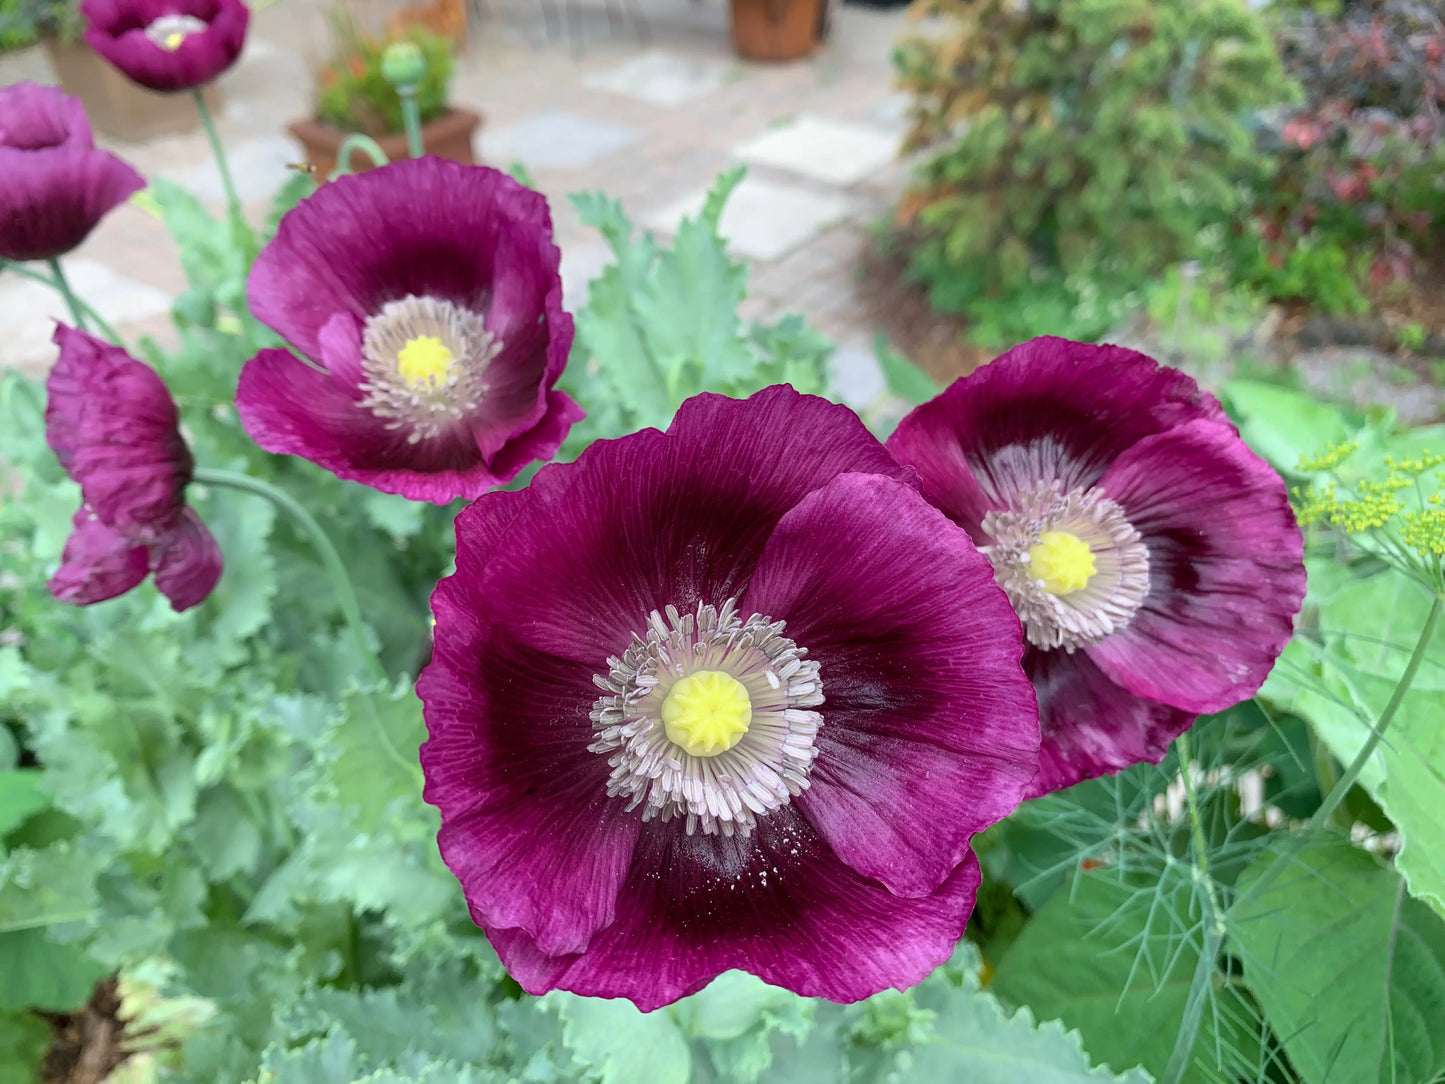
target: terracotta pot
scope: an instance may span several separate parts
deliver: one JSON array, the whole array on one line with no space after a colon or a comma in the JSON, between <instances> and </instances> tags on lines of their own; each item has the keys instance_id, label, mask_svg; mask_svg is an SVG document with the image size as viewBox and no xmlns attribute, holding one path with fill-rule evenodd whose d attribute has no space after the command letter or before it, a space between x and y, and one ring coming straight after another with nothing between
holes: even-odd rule
<instances>
[{"instance_id":1,"label":"terracotta pot","mask_svg":"<svg viewBox=\"0 0 1445 1084\"><path fill-rule=\"evenodd\" d=\"M474 164L473 136L484 120L479 114L464 109L452 109L422 127L422 142L425 153L467 164ZM326 177L335 169L341 145L350 133L314 119L307 119L288 124L288 130L303 146L307 160L314 168L318 177ZM391 162L408 158L408 147L405 133L382 136L377 141ZM374 167L369 156L359 152L352 155L350 168L355 173Z\"/></svg>"},{"instance_id":2,"label":"terracotta pot","mask_svg":"<svg viewBox=\"0 0 1445 1084\"><path fill-rule=\"evenodd\" d=\"M737 53L746 59L762 61L791 61L805 56L814 49L821 37L825 0L731 0L731 23L733 39Z\"/></svg>"},{"instance_id":3,"label":"terracotta pot","mask_svg":"<svg viewBox=\"0 0 1445 1084\"><path fill-rule=\"evenodd\" d=\"M194 101L188 92L160 93L136 85L83 42L69 42L47 37L43 43L62 88L80 98L93 128L111 137L126 141L138 141L161 135L187 131L199 125L199 118ZM204 90L204 99L214 115L220 110L220 97L213 83Z\"/></svg>"}]
</instances>

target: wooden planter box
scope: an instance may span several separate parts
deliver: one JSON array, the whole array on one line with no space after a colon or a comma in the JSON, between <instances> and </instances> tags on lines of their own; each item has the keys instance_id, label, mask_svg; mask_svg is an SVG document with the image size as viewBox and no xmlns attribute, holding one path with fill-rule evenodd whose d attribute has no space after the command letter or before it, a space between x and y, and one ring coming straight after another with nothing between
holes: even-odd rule
<instances>
[{"instance_id":1,"label":"wooden planter box","mask_svg":"<svg viewBox=\"0 0 1445 1084\"><path fill-rule=\"evenodd\" d=\"M731 0L731 29L736 50L742 58L759 61L789 61L804 57L814 49L820 40L825 0Z\"/></svg>"},{"instance_id":2,"label":"wooden planter box","mask_svg":"<svg viewBox=\"0 0 1445 1084\"><path fill-rule=\"evenodd\" d=\"M113 138L132 142L186 131L200 125L196 106L189 92L161 93L143 88L131 81L84 43L45 39L43 43L62 88L80 98L93 128ZM215 115L219 110L220 97L214 82L203 91L207 105Z\"/></svg>"},{"instance_id":3,"label":"wooden planter box","mask_svg":"<svg viewBox=\"0 0 1445 1084\"><path fill-rule=\"evenodd\" d=\"M475 164L472 138L484 119L478 114L464 109L452 109L422 127L423 148L426 153L466 164ZM314 119L306 119L290 123L287 130L301 143L307 160L314 168L318 177L324 179L335 169L341 145L350 133ZM405 133L381 137L377 141L391 162L409 157ZM352 154L350 167L353 172L360 172L374 167L371 158L362 152Z\"/></svg>"}]
</instances>

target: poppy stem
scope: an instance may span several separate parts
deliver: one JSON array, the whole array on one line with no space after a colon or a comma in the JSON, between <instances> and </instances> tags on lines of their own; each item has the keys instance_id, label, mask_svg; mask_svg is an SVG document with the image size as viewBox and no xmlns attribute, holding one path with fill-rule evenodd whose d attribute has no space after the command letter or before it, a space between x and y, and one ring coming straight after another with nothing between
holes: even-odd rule
<instances>
[{"instance_id":1,"label":"poppy stem","mask_svg":"<svg viewBox=\"0 0 1445 1084\"><path fill-rule=\"evenodd\" d=\"M195 88L191 91L204 130L207 136L227 200L229 213L234 227L240 235L239 239L246 251L248 261L255 257L254 240L243 216L242 207L229 167L223 146L201 88Z\"/></svg>"},{"instance_id":2,"label":"poppy stem","mask_svg":"<svg viewBox=\"0 0 1445 1084\"><path fill-rule=\"evenodd\" d=\"M419 158L424 154L419 107L416 98L417 87L415 83L397 85L408 148L408 152L411 158Z\"/></svg>"},{"instance_id":3,"label":"poppy stem","mask_svg":"<svg viewBox=\"0 0 1445 1084\"><path fill-rule=\"evenodd\" d=\"M355 593L344 563L324 529L297 500L280 488L248 475L230 471L197 467L192 478L198 483L229 488L263 497L291 519L313 545L331 581L338 605L351 631L359 653L373 677L384 685L390 685L390 680L370 644Z\"/></svg>"},{"instance_id":4,"label":"poppy stem","mask_svg":"<svg viewBox=\"0 0 1445 1084\"><path fill-rule=\"evenodd\" d=\"M84 330L90 327L98 331L114 344L124 346L120 338L113 328L95 309L84 302L75 294L63 272L58 257L47 261L51 271L51 279L35 273L19 265L6 265L11 269L39 281L48 283L63 297L77 326Z\"/></svg>"}]
</instances>

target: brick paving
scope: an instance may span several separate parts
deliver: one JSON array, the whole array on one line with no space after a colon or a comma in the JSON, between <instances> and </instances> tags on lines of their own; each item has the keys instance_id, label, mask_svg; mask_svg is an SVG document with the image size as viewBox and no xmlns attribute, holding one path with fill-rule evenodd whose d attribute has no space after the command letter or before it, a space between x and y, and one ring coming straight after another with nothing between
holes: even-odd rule
<instances>
[{"instance_id":1,"label":"brick paving","mask_svg":"<svg viewBox=\"0 0 1445 1084\"><path fill-rule=\"evenodd\" d=\"M904 15L835 5L830 38L812 58L780 66L741 62L732 51L725 0L647 0L640 4L646 27L630 17L613 26L601 0L557 0L551 26L541 0L486 0L458 66L452 101L485 114L476 149L481 159L502 168L519 159L552 203L569 302L580 304L587 281L607 261L607 249L564 199L570 193L597 188L620 200L632 218L664 233L722 170L743 161L750 173L723 222L737 252L752 264L748 317L798 311L839 346L834 379L845 399L866 401L881 387L870 346L874 333L858 300L855 266L869 227L895 200L906 171L891 153L902 130L903 102L894 90L889 50L907 26ZM284 164L301 156L283 126L308 112L313 60L327 52L322 10L317 0L283 0L257 12L245 55L221 83L223 102L218 122L249 216L260 222L271 192L288 178ZM138 207L122 206L67 260L87 298L128 337L151 333L166 342L174 334L159 300L185 286L173 246L160 223ZM0 275L0 363L42 371L53 355L43 315L62 316L61 306L42 287ZM200 130L136 143L100 140L143 172L185 184L218 211L223 194ZM0 56L0 85L24 78L55 81L42 52L33 50ZM639 5L614 1L611 11L632 15Z\"/></svg>"}]
</instances>

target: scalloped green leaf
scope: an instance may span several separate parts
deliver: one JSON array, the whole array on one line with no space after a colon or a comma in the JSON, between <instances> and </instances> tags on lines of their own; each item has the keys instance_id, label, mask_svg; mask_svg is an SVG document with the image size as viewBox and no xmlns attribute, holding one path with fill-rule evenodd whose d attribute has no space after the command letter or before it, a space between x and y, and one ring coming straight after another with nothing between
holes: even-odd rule
<instances>
[{"instance_id":1,"label":"scalloped green leaf","mask_svg":"<svg viewBox=\"0 0 1445 1084\"><path fill-rule=\"evenodd\" d=\"M602 999L555 992L545 998L562 1020L564 1041L578 1066L586 1070L589 1078L603 1084L636 1084L639 1080L652 1084L688 1084L692 1071L691 1054L687 1043L667 1008L644 1014L625 999Z\"/></svg>"}]
</instances>

